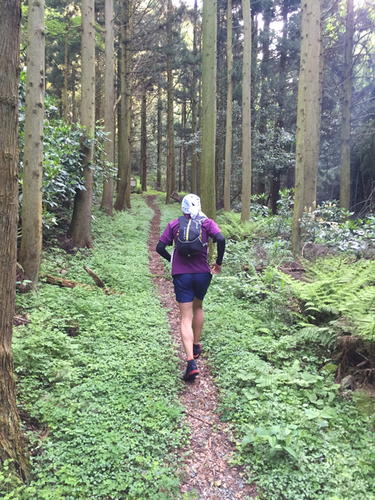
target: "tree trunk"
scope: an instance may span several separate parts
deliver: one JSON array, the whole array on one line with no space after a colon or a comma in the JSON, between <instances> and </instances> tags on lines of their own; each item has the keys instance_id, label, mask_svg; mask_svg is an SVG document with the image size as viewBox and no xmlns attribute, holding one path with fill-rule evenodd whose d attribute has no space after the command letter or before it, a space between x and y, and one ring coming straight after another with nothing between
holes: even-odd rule
<instances>
[{"instance_id":1,"label":"tree trunk","mask_svg":"<svg viewBox=\"0 0 375 500\"><path fill-rule=\"evenodd\" d=\"M186 125L187 121L186 110L186 96L184 96L184 99L182 107L182 124L183 134L182 155L182 161L183 183L183 191L187 193L187 171L186 150L185 142L186 132Z\"/></svg>"},{"instance_id":2,"label":"tree trunk","mask_svg":"<svg viewBox=\"0 0 375 500\"><path fill-rule=\"evenodd\" d=\"M21 477L25 478L29 472L28 456L24 450L24 441L20 426L17 405L15 395L15 381L13 373L13 361L11 348L12 342L12 325L15 308L15 294L17 247L18 193L18 95L19 73L19 36L21 13L21 0L10 1L0 0L0 59L2 67L0 85L0 235L0 392L0 466L8 459L13 459L14 467Z\"/></svg>"},{"instance_id":3,"label":"tree trunk","mask_svg":"<svg viewBox=\"0 0 375 500\"><path fill-rule=\"evenodd\" d=\"M252 57L251 22L251 15L250 0L243 0L242 5L243 14L244 32L243 65L243 83L242 106L243 113L242 122L242 196L241 221L248 221L250 217L251 195L251 61Z\"/></svg>"},{"instance_id":4,"label":"tree trunk","mask_svg":"<svg viewBox=\"0 0 375 500\"><path fill-rule=\"evenodd\" d=\"M191 92L191 101L192 123L192 130L193 142L192 146L191 167L191 192L197 194L197 149L196 145L197 123L197 88L196 84L197 76L197 57L198 53L197 46L197 0L195 0L194 5L194 15L193 48L193 55L194 59L193 64L193 74Z\"/></svg>"},{"instance_id":5,"label":"tree trunk","mask_svg":"<svg viewBox=\"0 0 375 500\"><path fill-rule=\"evenodd\" d=\"M129 24L130 20L129 5L129 0L122 0L121 5L121 59L120 66L121 88L121 111L119 129L119 140L118 151L119 159L118 174L119 178L118 183L118 191L116 201L114 205L115 210L120 211L126 209L126 196L128 185L128 174L130 158L130 145L128 132L129 94L129 63L128 59L129 55Z\"/></svg>"},{"instance_id":6,"label":"tree trunk","mask_svg":"<svg viewBox=\"0 0 375 500\"><path fill-rule=\"evenodd\" d=\"M232 38L232 1L228 0L227 3L227 98L226 121L226 131L225 154L225 165L224 188L224 209L227 213L231 210L230 203L230 191L231 169L232 136L232 104L233 84L232 79L233 61Z\"/></svg>"},{"instance_id":7,"label":"tree trunk","mask_svg":"<svg viewBox=\"0 0 375 500\"><path fill-rule=\"evenodd\" d=\"M108 139L105 144L105 150L106 160L113 166L115 162L115 114L114 107L115 103L114 74L114 21L113 0L105 0L105 106L104 112L105 126L105 131L109 134ZM106 172L103 187L103 192L101 206L107 215L112 216L113 212L114 180L113 176L110 172Z\"/></svg>"},{"instance_id":8,"label":"tree trunk","mask_svg":"<svg viewBox=\"0 0 375 500\"><path fill-rule=\"evenodd\" d=\"M262 36L263 40L262 47L261 79L262 82L261 87L261 92L259 105L260 109L259 130L260 134L266 134L267 130L268 105L269 99L268 95L269 91L269 70L270 48L270 24L273 16L272 9L272 5L267 9L266 9L263 15L264 24Z\"/></svg>"},{"instance_id":9,"label":"tree trunk","mask_svg":"<svg viewBox=\"0 0 375 500\"><path fill-rule=\"evenodd\" d=\"M64 46L65 50L64 57L64 77L63 98L63 104L64 118L67 124L68 122L68 20L66 17L65 37L65 41Z\"/></svg>"},{"instance_id":10,"label":"tree trunk","mask_svg":"<svg viewBox=\"0 0 375 500\"><path fill-rule=\"evenodd\" d=\"M85 139L89 141L89 145L85 146L82 142L83 161L83 171L85 190L78 190L75 197L73 216L69 232L74 242L83 247L93 247L91 235L92 202L93 198L93 171L90 167L93 159L94 146L95 120L95 27L94 0L82 0L82 27L81 50L82 55L81 86L82 91L81 106L81 123L85 128Z\"/></svg>"},{"instance_id":11,"label":"tree trunk","mask_svg":"<svg viewBox=\"0 0 375 500\"><path fill-rule=\"evenodd\" d=\"M126 133L127 141L126 139L125 157L126 173L127 181L125 193L125 205L127 209L131 209L131 160L132 136L131 138L132 130L132 101L131 92L132 82L131 78L132 64L132 56L130 44L131 42L132 18L132 5L129 0L127 0L126 5L128 22L126 26L126 80L126 84L127 90L125 98L126 104Z\"/></svg>"},{"instance_id":12,"label":"tree trunk","mask_svg":"<svg viewBox=\"0 0 375 500\"><path fill-rule=\"evenodd\" d=\"M72 65L72 123L75 124L77 123L77 106L76 101L75 72L75 67L76 66Z\"/></svg>"},{"instance_id":13,"label":"tree trunk","mask_svg":"<svg viewBox=\"0 0 375 500\"><path fill-rule=\"evenodd\" d=\"M157 190L161 190L162 185L161 178L161 164L162 142L162 110L161 89L161 85L159 80L158 85L158 96L157 119Z\"/></svg>"},{"instance_id":14,"label":"tree trunk","mask_svg":"<svg viewBox=\"0 0 375 500\"><path fill-rule=\"evenodd\" d=\"M304 210L314 210L316 206L316 193L319 153L321 110L322 88L322 65L323 61L321 16L322 0L303 0L301 14L301 56L298 95L296 141L295 195L292 229L292 249L296 255L300 250L300 223Z\"/></svg>"},{"instance_id":15,"label":"tree trunk","mask_svg":"<svg viewBox=\"0 0 375 500\"><path fill-rule=\"evenodd\" d=\"M146 116L147 102L146 93L145 89L142 97L141 108L141 166L142 178L141 176L142 191L147 191L147 137Z\"/></svg>"},{"instance_id":16,"label":"tree trunk","mask_svg":"<svg viewBox=\"0 0 375 500\"><path fill-rule=\"evenodd\" d=\"M353 49L354 27L354 13L353 0L347 0L346 30L345 41L345 66L343 87L344 91L342 106L341 153L340 195L340 207L350 210L350 161L351 151L350 147L351 125L351 109L352 91L353 77L352 73L353 67Z\"/></svg>"},{"instance_id":17,"label":"tree trunk","mask_svg":"<svg viewBox=\"0 0 375 500\"><path fill-rule=\"evenodd\" d=\"M176 187L175 170L175 158L174 135L173 99L173 84L172 61L172 56L168 54L167 61L167 70L168 92L168 115L167 119L168 123L168 141L167 164L167 179L166 183L167 187L166 200L166 204L169 204L170 200L170 196ZM172 4L171 0L168 0L168 24L167 31L169 50L171 52L173 43L172 36Z\"/></svg>"},{"instance_id":18,"label":"tree trunk","mask_svg":"<svg viewBox=\"0 0 375 500\"><path fill-rule=\"evenodd\" d=\"M212 219L216 219L215 175L215 148L216 126L216 68L217 60L216 56L217 46L217 30L216 25L217 19L216 12L217 4L216 0L205 0L203 3L202 36L203 40L202 53L202 141L201 164L201 186L202 208L205 214Z\"/></svg>"},{"instance_id":19,"label":"tree trunk","mask_svg":"<svg viewBox=\"0 0 375 500\"><path fill-rule=\"evenodd\" d=\"M40 270L42 250L42 194L43 172L43 137L44 115L45 38L44 19L44 0L30 4L28 15L28 37L26 91L25 118L25 137L23 170L22 229L22 239L19 259L27 277L36 284Z\"/></svg>"}]
</instances>

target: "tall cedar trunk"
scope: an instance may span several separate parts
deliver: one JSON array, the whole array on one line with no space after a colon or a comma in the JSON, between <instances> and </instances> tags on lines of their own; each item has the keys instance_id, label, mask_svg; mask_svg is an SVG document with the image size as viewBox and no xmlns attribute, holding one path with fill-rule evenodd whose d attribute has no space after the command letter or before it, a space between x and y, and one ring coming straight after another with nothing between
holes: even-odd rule
<instances>
[{"instance_id":1,"label":"tall cedar trunk","mask_svg":"<svg viewBox=\"0 0 375 500\"><path fill-rule=\"evenodd\" d=\"M76 96L75 77L75 67L76 66L72 65L72 122L73 124L77 123L77 111Z\"/></svg>"},{"instance_id":2,"label":"tall cedar trunk","mask_svg":"<svg viewBox=\"0 0 375 500\"><path fill-rule=\"evenodd\" d=\"M81 124L86 128L85 133L90 142L87 147L82 142L83 161L82 159L85 190L78 190L75 197L74 210L71 225L69 231L74 242L83 247L92 247L91 229L93 190L93 182L94 180L92 166L94 147L94 143L93 138L95 130L95 29L94 0L82 0L82 34L81 43L82 65L82 82L81 86L82 90L81 107Z\"/></svg>"},{"instance_id":3,"label":"tall cedar trunk","mask_svg":"<svg viewBox=\"0 0 375 500\"><path fill-rule=\"evenodd\" d=\"M250 0L244 0L242 3L244 31L243 66L243 77L242 108L243 113L242 122L242 196L241 221L248 221L250 217L251 195L251 62L252 56L251 21Z\"/></svg>"},{"instance_id":4,"label":"tall cedar trunk","mask_svg":"<svg viewBox=\"0 0 375 500\"><path fill-rule=\"evenodd\" d=\"M322 65L323 61L322 48L322 35L321 18L322 0L303 0L301 12L301 56L298 95L296 141L295 195L293 219L292 224L292 247L295 254L300 253L300 223L304 210L313 210L316 206L316 192L319 152L322 90Z\"/></svg>"},{"instance_id":5,"label":"tall cedar trunk","mask_svg":"<svg viewBox=\"0 0 375 500\"><path fill-rule=\"evenodd\" d=\"M132 63L131 49L130 45L131 35L131 22L132 24L131 5L130 0L127 0L128 23L126 27L126 81L128 90L126 93L126 146L125 151L126 173L127 181L125 193L125 204L126 208L131 209L131 148L132 140L131 142L132 124L132 106L131 87L132 83L131 79Z\"/></svg>"},{"instance_id":6,"label":"tall cedar trunk","mask_svg":"<svg viewBox=\"0 0 375 500\"><path fill-rule=\"evenodd\" d=\"M175 168L175 158L174 135L173 99L173 83L172 62L172 58L171 54L173 41L172 38L172 4L171 0L168 0L168 24L167 29L168 45L167 70L168 92L168 116L167 114L168 140L167 165L166 196L166 204L169 204L171 194L176 189Z\"/></svg>"},{"instance_id":7,"label":"tall cedar trunk","mask_svg":"<svg viewBox=\"0 0 375 500\"><path fill-rule=\"evenodd\" d=\"M146 111L147 103L146 94L146 90L145 90L142 97L141 108L141 164L142 178L141 176L142 184L142 191L147 191L147 139L146 116Z\"/></svg>"},{"instance_id":8,"label":"tall cedar trunk","mask_svg":"<svg viewBox=\"0 0 375 500\"><path fill-rule=\"evenodd\" d=\"M194 60L193 63L193 74L191 90L191 101L192 123L192 130L193 142L192 146L191 167L191 193L198 193L197 186L197 149L196 144L197 122L197 84L196 86L197 78L197 57L198 53L197 46L197 0L195 0L194 7L193 53Z\"/></svg>"},{"instance_id":9,"label":"tall cedar trunk","mask_svg":"<svg viewBox=\"0 0 375 500\"><path fill-rule=\"evenodd\" d=\"M64 76L63 99L63 104L64 118L67 123L68 123L68 19L66 16L65 38L64 49Z\"/></svg>"},{"instance_id":10,"label":"tall cedar trunk","mask_svg":"<svg viewBox=\"0 0 375 500\"><path fill-rule=\"evenodd\" d=\"M115 161L115 114L114 107L115 103L114 74L114 23L113 0L105 0L105 93L104 114L105 130L108 134L108 139L105 143L105 160L114 166ZM103 192L101 206L107 215L112 216L113 210L114 182L113 175L107 171L105 175L103 186Z\"/></svg>"},{"instance_id":11,"label":"tall cedar trunk","mask_svg":"<svg viewBox=\"0 0 375 500\"><path fill-rule=\"evenodd\" d=\"M127 207L126 196L128 185L128 174L130 158L130 145L128 133L129 93L129 72L128 67L129 63L128 59L129 55L128 49L129 39L129 24L130 20L129 5L129 0L122 0L121 5L121 54L120 69L121 91L121 99L120 106L121 112L119 120L118 153L118 174L119 178L118 183L118 192L114 208L119 211L123 210Z\"/></svg>"},{"instance_id":12,"label":"tall cedar trunk","mask_svg":"<svg viewBox=\"0 0 375 500\"><path fill-rule=\"evenodd\" d=\"M259 132L262 134L266 134L267 130L268 103L269 99L268 97L269 89L269 71L270 49L270 25L272 17L272 8L271 6L263 13L264 25L262 36L263 39L262 44L262 49L261 78L262 82L261 87L260 103L259 104L260 109Z\"/></svg>"},{"instance_id":13,"label":"tall cedar trunk","mask_svg":"<svg viewBox=\"0 0 375 500\"><path fill-rule=\"evenodd\" d=\"M258 93L258 54L259 50L258 37L258 15L252 14L251 40L252 46L252 65L251 82L251 86L253 90L251 93L251 99L252 119L252 129L254 129L256 121L256 115L257 117L256 108L259 107L255 105ZM258 175L258 183L264 182L263 175L261 180L260 176L263 174L260 172Z\"/></svg>"},{"instance_id":14,"label":"tall cedar trunk","mask_svg":"<svg viewBox=\"0 0 375 500\"><path fill-rule=\"evenodd\" d=\"M161 85L159 80L158 85L158 96L157 119L157 190L161 190L161 155L162 149L161 151L162 133L162 110L161 89Z\"/></svg>"},{"instance_id":15,"label":"tall cedar trunk","mask_svg":"<svg viewBox=\"0 0 375 500\"><path fill-rule=\"evenodd\" d=\"M215 177L215 148L216 126L216 66L217 34L216 23L217 19L216 12L217 4L216 0L206 0L203 2L202 37L202 130L201 175L201 187L202 207L205 214L212 219L216 219Z\"/></svg>"},{"instance_id":16,"label":"tall cedar trunk","mask_svg":"<svg viewBox=\"0 0 375 500\"><path fill-rule=\"evenodd\" d=\"M344 91L342 107L341 152L340 196L340 207L350 210L350 160L351 152L350 147L351 125L351 113L352 85L353 77L352 73L353 65L353 49L354 27L354 15L353 0L347 0L346 30L345 41L345 65L343 89Z\"/></svg>"},{"instance_id":17,"label":"tall cedar trunk","mask_svg":"<svg viewBox=\"0 0 375 500\"><path fill-rule=\"evenodd\" d=\"M44 16L45 5L43 0L30 3L28 15L28 37L26 91L25 116L25 139L24 152L22 215L22 239L19 259L27 277L35 283L37 283L40 269L42 249L42 191L43 169L43 135L44 113L45 39Z\"/></svg>"},{"instance_id":18,"label":"tall cedar trunk","mask_svg":"<svg viewBox=\"0 0 375 500\"><path fill-rule=\"evenodd\" d=\"M230 190L231 168L232 137L232 104L233 84L232 79L233 61L232 38L232 4L231 0L228 0L227 5L227 97L226 120L226 130L225 153L225 165L224 188L224 210L228 212L230 211Z\"/></svg>"},{"instance_id":19,"label":"tall cedar trunk","mask_svg":"<svg viewBox=\"0 0 375 500\"><path fill-rule=\"evenodd\" d=\"M20 475L24 477L28 474L29 468L27 455L24 450L23 435L20 428L18 411L15 395L15 381L13 373L12 342L12 326L15 307L15 290L16 274L17 240L18 198L18 95L19 73L19 34L21 14L21 0L0 0L0 59L2 67L0 85L0 234L0 357L0 465L7 459L12 459Z\"/></svg>"},{"instance_id":20,"label":"tall cedar trunk","mask_svg":"<svg viewBox=\"0 0 375 500\"><path fill-rule=\"evenodd\" d=\"M181 109L181 142L180 147L179 170L179 184L178 191L181 192L182 190L182 181L183 161L183 138L182 136L184 128L183 113Z\"/></svg>"},{"instance_id":21,"label":"tall cedar trunk","mask_svg":"<svg viewBox=\"0 0 375 500\"><path fill-rule=\"evenodd\" d=\"M186 96L184 96L184 99L182 107L182 120L183 134L182 155L182 159L183 181L183 191L186 192L187 190L187 169L186 148L185 143L186 125L187 121L186 110Z\"/></svg>"}]
</instances>

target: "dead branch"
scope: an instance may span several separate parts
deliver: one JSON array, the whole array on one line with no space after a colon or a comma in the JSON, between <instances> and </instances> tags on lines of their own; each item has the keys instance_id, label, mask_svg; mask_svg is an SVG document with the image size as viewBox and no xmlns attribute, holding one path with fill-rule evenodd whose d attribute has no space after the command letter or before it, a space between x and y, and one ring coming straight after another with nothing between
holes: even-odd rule
<instances>
[{"instance_id":1,"label":"dead branch","mask_svg":"<svg viewBox=\"0 0 375 500\"><path fill-rule=\"evenodd\" d=\"M99 288L105 288L105 284L104 283L99 276L95 273L89 268L85 265L83 267L86 272L91 276L95 283Z\"/></svg>"}]
</instances>

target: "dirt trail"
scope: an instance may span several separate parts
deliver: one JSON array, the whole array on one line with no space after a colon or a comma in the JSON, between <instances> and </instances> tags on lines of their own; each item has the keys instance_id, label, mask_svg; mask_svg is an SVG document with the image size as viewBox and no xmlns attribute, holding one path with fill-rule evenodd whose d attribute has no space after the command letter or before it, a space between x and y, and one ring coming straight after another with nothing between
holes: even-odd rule
<instances>
[{"instance_id":1,"label":"dirt trail","mask_svg":"<svg viewBox=\"0 0 375 500\"><path fill-rule=\"evenodd\" d=\"M198 361L199 375L193 384L187 384L181 396L181 400L186 410L186 414L192 433L192 440L189 447L180 451L184 457L185 471L182 475L184 479L180 487L181 493L195 490L200 500L206 499L215 500L225 499L230 500L255 498L256 494L255 485L248 486L244 480L242 468L238 467L231 468L228 463L234 448L233 443L229 440L226 431L226 424L221 422L217 410L218 391L212 381L208 364L203 352ZM180 359L181 373L186 369L186 358L179 331L179 312L174 293L172 282L162 277L153 278L154 283L157 287L162 305L166 308L172 335ZM165 271L162 260L155 250L159 233L156 229L151 235L148 242L150 258L150 272L155 275L164 275ZM154 204L155 196L149 196L146 201L155 213L152 223L154 228L159 228L160 220L160 209ZM209 327L206 323L205 330Z\"/></svg>"}]
</instances>

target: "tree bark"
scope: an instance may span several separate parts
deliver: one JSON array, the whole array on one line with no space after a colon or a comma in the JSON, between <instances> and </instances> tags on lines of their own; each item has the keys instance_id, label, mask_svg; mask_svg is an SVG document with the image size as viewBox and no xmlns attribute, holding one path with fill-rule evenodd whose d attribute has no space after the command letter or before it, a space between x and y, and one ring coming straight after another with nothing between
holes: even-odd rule
<instances>
[{"instance_id":1,"label":"tree bark","mask_svg":"<svg viewBox=\"0 0 375 500\"><path fill-rule=\"evenodd\" d=\"M217 60L216 56L217 48L217 18L216 14L217 4L216 0L205 0L203 3L202 38L202 141L201 164L201 187L202 207L203 211L210 219L216 219L215 173L215 149L216 127L216 76Z\"/></svg>"},{"instance_id":2,"label":"tree bark","mask_svg":"<svg viewBox=\"0 0 375 500\"><path fill-rule=\"evenodd\" d=\"M185 192L187 192L187 169L186 152L186 148L185 144L187 116L186 115L186 96L184 96L184 100L182 106L182 128L183 134L182 155L182 170L183 182L182 181L184 193Z\"/></svg>"},{"instance_id":3,"label":"tree bark","mask_svg":"<svg viewBox=\"0 0 375 500\"><path fill-rule=\"evenodd\" d=\"M242 195L241 221L248 221L250 217L251 197L251 64L252 54L251 23L251 15L250 0L243 0L242 5L243 14L244 32L243 65L243 83L242 106L243 113L242 122Z\"/></svg>"},{"instance_id":4,"label":"tree bark","mask_svg":"<svg viewBox=\"0 0 375 500\"><path fill-rule=\"evenodd\" d=\"M141 166L142 178L141 176L142 191L147 191L147 131L146 120L147 114L146 116L147 104L146 91L145 89L142 97L141 108Z\"/></svg>"},{"instance_id":5,"label":"tree bark","mask_svg":"<svg viewBox=\"0 0 375 500\"><path fill-rule=\"evenodd\" d=\"M109 134L108 139L105 144L105 149L106 161L113 166L115 162L115 112L114 107L115 103L114 74L114 21L113 0L105 0L105 98L104 112L105 126L105 131ZM112 216L113 212L114 180L112 173L106 172L103 187L103 192L101 206L107 215Z\"/></svg>"},{"instance_id":6,"label":"tree bark","mask_svg":"<svg viewBox=\"0 0 375 500\"><path fill-rule=\"evenodd\" d=\"M161 89L161 85L159 80L158 85L158 90L157 125L157 190L161 190L161 169L162 135L162 110Z\"/></svg>"},{"instance_id":7,"label":"tree bark","mask_svg":"<svg viewBox=\"0 0 375 500\"><path fill-rule=\"evenodd\" d=\"M167 29L168 45L167 70L168 92L168 114L167 118L168 134L167 170L167 181L166 183L167 187L166 204L169 204L170 196L176 187L175 166L175 157L174 134L173 96L173 83L172 60L172 56L171 54L173 42L172 35L172 1L168 0L168 25Z\"/></svg>"},{"instance_id":8,"label":"tree bark","mask_svg":"<svg viewBox=\"0 0 375 500\"><path fill-rule=\"evenodd\" d=\"M316 193L319 153L321 110L322 88L322 67L323 63L321 18L322 0L302 0L301 19L301 55L298 96L296 140L295 196L292 229L292 248L294 253L298 254L300 250L300 222L304 211L314 210L316 206Z\"/></svg>"},{"instance_id":9,"label":"tree bark","mask_svg":"<svg viewBox=\"0 0 375 500\"><path fill-rule=\"evenodd\" d=\"M351 150L350 146L351 126L351 109L352 93L353 77L352 73L353 67L353 49L354 27L354 11L353 0L347 0L346 30L345 41L345 66L343 87L344 91L342 106L341 153L340 195L340 207L350 210L350 162Z\"/></svg>"},{"instance_id":10,"label":"tree bark","mask_svg":"<svg viewBox=\"0 0 375 500\"><path fill-rule=\"evenodd\" d=\"M118 191L116 201L114 205L115 210L120 211L124 210L126 206L125 202L127 183L127 170L126 163L128 154L127 150L129 146L127 134L127 95L128 91L127 84L127 28L129 20L128 0L121 0L121 23L120 34L121 52L120 65L120 77L121 95L119 125L118 146Z\"/></svg>"},{"instance_id":11,"label":"tree bark","mask_svg":"<svg viewBox=\"0 0 375 500\"><path fill-rule=\"evenodd\" d=\"M230 191L231 169L232 136L232 105L233 83L232 79L233 63L232 36L232 1L228 0L227 3L227 98L226 121L225 161L224 192L224 209L227 213L231 210L230 203Z\"/></svg>"},{"instance_id":12,"label":"tree bark","mask_svg":"<svg viewBox=\"0 0 375 500\"><path fill-rule=\"evenodd\" d=\"M15 381L13 373L13 361L11 348L12 342L12 325L15 308L15 294L17 247L18 193L18 95L19 73L19 35L21 15L21 0L10 1L0 0L0 57L1 65L0 96L0 232L0 376L0 464L9 459L13 459L13 466L23 479L29 474L28 457L24 449L24 441L20 426L15 393Z\"/></svg>"},{"instance_id":13,"label":"tree bark","mask_svg":"<svg viewBox=\"0 0 375 500\"><path fill-rule=\"evenodd\" d=\"M191 101L192 123L192 130L193 142L192 146L191 169L191 192L197 194L197 149L196 145L197 123L197 87L196 83L197 77L197 56L198 52L197 47L197 0L195 0L194 5L194 17L193 40L193 55L194 59L193 64L193 74L191 92Z\"/></svg>"},{"instance_id":14,"label":"tree bark","mask_svg":"<svg viewBox=\"0 0 375 500\"><path fill-rule=\"evenodd\" d=\"M40 270L42 250L42 193L43 171L43 133L44 121L45 55L44 0L40 0L36 2L30 2L28 14L28 37L26 91L25 118L25 143L24 148L22 216L22 236L19 260L24 269L26 276L35 284L38 280Z\"/></svg>"},{"instance_id":15,"label":"tree bark","mask_svg":"<svg viewBox=\"0 0 375 500\"><path fill-rule=\"evenodd\" d=\"M63 97L63 104L64 118L67 124L68 122L68 18L67 15L65 20L66 24L65 28L64 59L64 76Z\"/></svg>"},{"instance_id":16,"label":"tree bark","mask_svg":"<svg viewBox=\"0 0 375 500\"><path fill-rule=\"evenodd\" d=\"M91 163L93 159L94 147L95 119L95 29L94 0L82 0L82 35L81 42L82 64L82 82L81 86L82 90L81 107L81 122L85 129L85 136L82 144L83 160L83 171L85 190L78 190L75 197L73 216L69 232L74 242L83 247L93 247L91 235L92 202L93 198L93 185L94 177ZM88 141L87 145L84 144Z\"/></svg>"}]
</instances>

